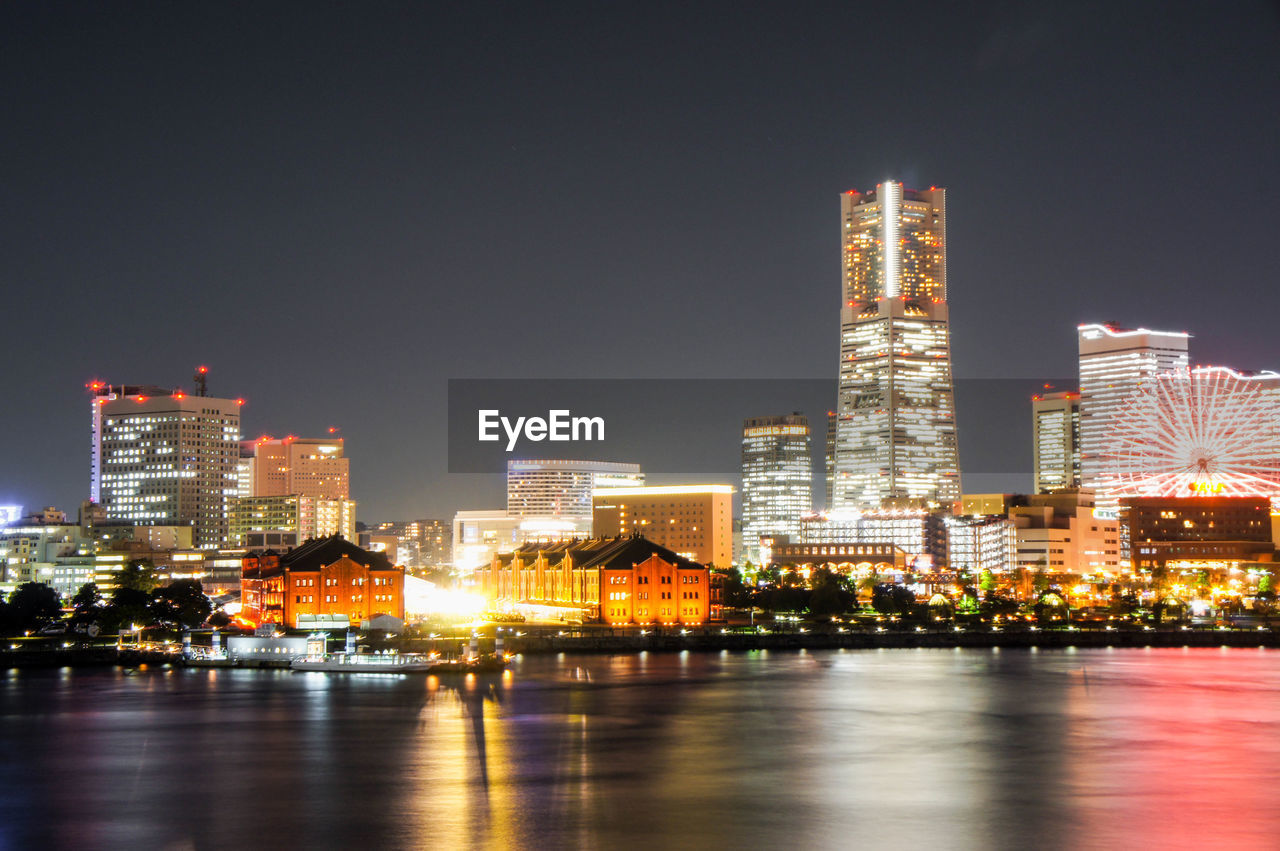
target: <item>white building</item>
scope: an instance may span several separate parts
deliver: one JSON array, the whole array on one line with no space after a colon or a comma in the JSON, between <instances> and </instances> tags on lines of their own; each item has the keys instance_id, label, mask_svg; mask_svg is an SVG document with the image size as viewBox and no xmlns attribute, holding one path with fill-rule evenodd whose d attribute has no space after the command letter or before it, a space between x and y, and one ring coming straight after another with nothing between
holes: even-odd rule
<instances>
[{"instance_id":1,"label":"white building","mask_svg":"<svg viewBox=\"0 0 1280 851\"><path fill-rule=\"evenodd\" d=\"M998 573L1007 572L1017 567L1017 536L1015 523L1007 517L960 516L945 518L947 537L948 565L954 571L976 574L985 569Z\"/></svg>"},{"instance_id":2,"label":"white building","mask_svg":"<svg viewBox=\"0 0 1280 851\"><path fill-rule=\"evenodd\" d=\"M566 460L510 460L507 469L507 511L508 515L585 520L589 525L592 514L592 492L600 488L640 486L644 484L644 477L639 464L614 462Z\"/></svg>"},{"instance_id":3,"label":"white building","mask_svg":"<svg viewBox=\"0 0 1280 851\"><path fill-rule=\"evenodd\" d=\"M195 546L214 549L229 544L229 501L237 494L241 401L189 395L177 390L152 396L146 392L117 393L101 387L95 394L94 441L91 463L91 487L110 520L140 525L193 525Z\"/></svg>"},{"instance_id":4,"label":"white building","mask_svg":"<svg viewBox=\"0 0 1280 851\"><path fill-rule=\"evenodd\" d=\"M950 353L946 271L945 189L913 191L889 180L867 194L850 191L842 196L842 269L841 346L831 511L876 510L895 500L915 500L934 507L947 505L961 495Z\"/></svg>"},{"instance_id":5,"label":"white building","mask_svg":"<svg viewBox=\"0 0 1280 851\"><path fill-rule=\"evenodd\" d=\"M800 518L812 513L812 467L809 423L804 415L797 412L790 415L746 419L744 423L742 445L742 532L747 558L754 561L758 558L758 545L761 537L787 536L794 540L800 540Z\"/></svg>"},{"instance_id":6,"label":"white building","mask_svg":"<svg viewBox=\"0 0 1280 851\"><path fill-rule=\"evenodd\" d=\"M1125 329L1107 324L1086 324L1078 326L1080 398L1079 402L1080 462L1080 485L1095 492L1097 510L1114 518L1118 507L1118 497L1115 491L1115 475L1106 458L1109 444L1124 407L1139 389L1160 374L1188 368L1188 333L1182 332L1164 332L1145 329Z\"/></svg>"}]
</instances>

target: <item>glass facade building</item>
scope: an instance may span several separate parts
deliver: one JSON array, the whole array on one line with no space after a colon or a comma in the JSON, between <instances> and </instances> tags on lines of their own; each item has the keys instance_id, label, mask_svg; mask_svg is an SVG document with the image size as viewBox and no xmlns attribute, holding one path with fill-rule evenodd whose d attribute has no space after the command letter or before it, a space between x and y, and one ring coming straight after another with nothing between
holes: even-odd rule
<instances>
[{"instance_id":1,"label":"glass facade building","mask_svg":"<svg viewBox=\"0 0 1280 851\"><path fill-rule=\"evenodd\" d=\"M876 510L890 501L909 500L932 506L944 505L959 497L960 485L950 351L945 249L945 190L935 188L920 192L904 189L901 183L885 181L870 193L846 192L842 197L842 275L841 350L831 510Z\"/></svg>"},{"instance_id":2,"label":"glass facade building","mask_svg":"<svg viewBox=\"0 0 1280 851\"><path fill-rule=\"evenodd\" d=\"M785 535L798 540L800 531L800 518L812 512L812 471L810 426L806 417L798 412L789 415L748 419L744 421L742 445L742 535L748 558L755 560L760 537Z\"/></svg>"}]
</instances>

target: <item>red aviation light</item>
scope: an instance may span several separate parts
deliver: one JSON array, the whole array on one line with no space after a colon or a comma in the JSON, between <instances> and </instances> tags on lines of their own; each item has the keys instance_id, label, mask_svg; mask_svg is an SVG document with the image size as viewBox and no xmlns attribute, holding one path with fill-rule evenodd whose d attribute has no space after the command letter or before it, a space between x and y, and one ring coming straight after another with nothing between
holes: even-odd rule
<instances>
[{"instance_id":1,"label":"red aviation light","mask_svg":"<svg viewBox=\"0 0 1280 851\"><path fill-rule=\"evenodd\" d=\"M149 397L143 395L135 396L135 401L138 403L142 403L148 400Z\"/></svg>"},{"instance_id":2,"label":"red aviation light","mask_svg":"<svg viewBox=\"0 0 1280 851\"><path fill-rule=\"evenodd\" d=\"M185 393L180 390L176 390L173 394L173 398L179 400L185 399Z\"/></svg>"},{"instance_id":3,"label":"red aviation light","mask_svg":"<svg viewBox=\"0 0 1280 851\"><path fill-rule=\"evenodd\" d=\"M245 404L245 400L242 398L238 398L234 401L237 405L238 406L242 406Z\"/></svg>"},{"instance_id":4,"label":"red aviation light","mask_svg":"<svg viewBox=\"0 0 1280 851\"><path fill-rule=\"evenodd\" d=\"M197 367L197 372L200 374L208 374L208 367L203 365Z\"/></svg>"}]
</instances>

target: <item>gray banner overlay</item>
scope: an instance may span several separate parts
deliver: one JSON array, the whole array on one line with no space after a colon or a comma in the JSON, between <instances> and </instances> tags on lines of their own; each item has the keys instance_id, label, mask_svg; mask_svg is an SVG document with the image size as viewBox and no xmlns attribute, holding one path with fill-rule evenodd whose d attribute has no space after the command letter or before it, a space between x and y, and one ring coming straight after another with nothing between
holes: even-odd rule
<instances>
[{"instance_id":1,"label":"gray banner overlay","mask_svg":"<svg viewBox=\"0 0 1280 851\"><path fill-rule=\"evenodd\" d=\"M835 406L837 389L834 379L450 379L448 393L449 473L502 474L509 459L543 458L637 462L651 475L736 477L740 462L742 420L746 418L802 412L810 419L815 479L822 478L828 412ZM1057 389L1075 389L1074 380L962 379L954 382L962 476L1007 477L1014 488L1018 477L1026 477L1028 487L1032 470L1031 398L1048 384ZM481 411L487 412L491 441L479 440ZM572 437L574 419L578 419L577 440L552 440L553 432ZM521 426L510 452L511 432ZM603 438L599 439L598 421L603 421Z\"/></svg>"}]
</instances>

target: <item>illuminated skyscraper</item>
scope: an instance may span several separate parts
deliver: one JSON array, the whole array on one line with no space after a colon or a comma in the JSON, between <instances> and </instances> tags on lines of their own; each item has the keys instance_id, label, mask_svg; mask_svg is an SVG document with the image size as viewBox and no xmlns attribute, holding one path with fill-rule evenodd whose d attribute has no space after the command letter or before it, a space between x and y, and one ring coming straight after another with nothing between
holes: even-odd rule
<instances>
[{"instance_id":1,"label":"illuminated skyscraper","mask_svg":"<svg viewBox=\"0 0 1280 851\"><path fill-rule=\"evenodd\" d=\"M752 561L756 556L755 550L761 537L783 535L798 541L801 517L810 514L812 509L812 464L810 450L810 428L806 417L798 412L790 415L747 419L744 423L742 446L742 528L744 544Z\"/></svg>"},{"instance_id":2,"label":"illuminated skyscraper","mask_svg":"<svg viewBox=\"0 0 1280 851\"><path fill-rule=\"evenodd\" d=\"M1055 392L1032 396L1034 488L1036 493L1080 487L1079 412L1079 393Z\"/></svg>"},{"instance_id":3,"label":"illuminated skyscraper","mask_svg":"<svg viewBox=\"0 0 1280 851\"><path fill-rule=\"evenodd\" d=\"M106 510L108 519L139 525L192 524L194 545L205 549L229 545L229 505L237 490L240 430L240 400L221 399L153 388L95 385L94 392L93 444L91 458L91 492Z\"/></svg>"},{"instance_id":4,"label":"illuminated skyscraper","mask_svg":"<svg viewBox=\"0 0 1280 851\"><path fill-rule=\"evenodd\" d=\"M893 499L945 505L960 495L960 484L950 355L946 274L945 189L914 191L888 180L869 193L847 192L841 197L843 297L841 316L841 348L832 505L833 510L876 509Z\"/></svg>"},{"instance_id":5,"label":"illuminated skyscraper","mask_svg":"<svg viewBox=\"0 0 1280 851\"><path fill-rule=\"evenodd\" d=\"M1078 326L1080 395L1079 406L1080 424L1081 486L1094 490L1096 497L1096 511L1114 517L1118 506L1114 471L1105 456L1113 439L1119 416L1138 390L1159 375L1188 369L1188 333L1182 332L1164 332L1145 329L1126 329L1107 324L1086 324Z\"/></svg>"}]
</instances>

